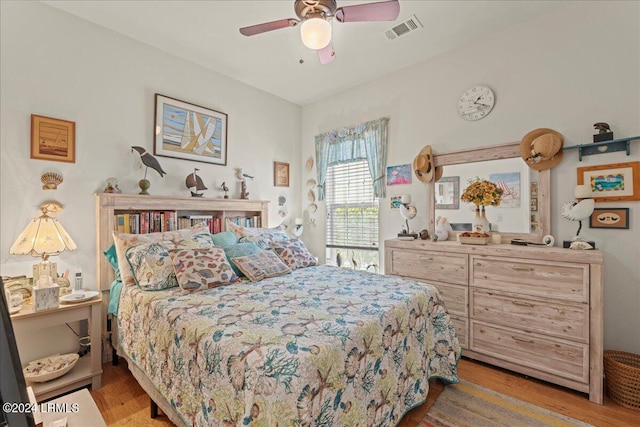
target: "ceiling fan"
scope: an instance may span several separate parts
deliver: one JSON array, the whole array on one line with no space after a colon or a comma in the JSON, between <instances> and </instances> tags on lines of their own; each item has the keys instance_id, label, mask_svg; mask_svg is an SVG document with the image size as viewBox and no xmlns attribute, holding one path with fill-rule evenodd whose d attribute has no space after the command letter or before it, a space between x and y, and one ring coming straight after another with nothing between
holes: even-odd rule
<instances>
[{"instance_id":1,"label":"ceiling fan","mask_svg":"<svg viewBox=\"0 0 640 427\"><path fill-rule=\"evenodd\" d=\"M399 0L393 0L340 7L337 7L336 0L294 0L294 11L299 19L288 18L240 28L240 33L246 36L250 36L287 27L294 27L301 23L301 35L303 43L309 48L318 52L320 63L324 64L332 62L335 58L335 53L331 41L332 28L329 21L335 17L338 22L393 21L399 16Z\"/></svg>"}]
</instances>

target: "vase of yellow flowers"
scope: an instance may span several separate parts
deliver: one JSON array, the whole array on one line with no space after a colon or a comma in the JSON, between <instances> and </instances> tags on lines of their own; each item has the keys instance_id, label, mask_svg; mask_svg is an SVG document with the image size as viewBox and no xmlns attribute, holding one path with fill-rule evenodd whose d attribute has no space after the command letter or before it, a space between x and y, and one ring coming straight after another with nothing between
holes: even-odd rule
<instances>
[{"instance_id":1,"label":"vase of yellow flowers","mask_svg":"<svg viewBox=\"0 0 640 427\"><path fill-rule=\"evenodd\" d=\"M461 201L472 203L476 206L476 212L474 220L472 222L472 228L474 232L480 232L485 233L489 231L489 222L484 211L486 206L500 206L503 190L493 183L487 180L482 180L476 177L470 183L464 191L461 197Z\"/></svg>"}]
</instances>

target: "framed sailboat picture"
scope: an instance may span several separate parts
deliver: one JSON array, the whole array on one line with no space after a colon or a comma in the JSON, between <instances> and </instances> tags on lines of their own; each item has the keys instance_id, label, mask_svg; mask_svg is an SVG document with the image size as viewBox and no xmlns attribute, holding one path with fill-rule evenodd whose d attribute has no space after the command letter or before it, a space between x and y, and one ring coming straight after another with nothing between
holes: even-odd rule
<instances>
[{"instance_id":1,"label":"framed sailboat picture","mask_svg":"<svg viewBox=\"0 0 640 427\"><path fill-rule=\"evenodd\" d=\"M227 165L227 114L165 96L160 94L155 94L155 133L154 154L156 155L221 165Z\"/></svg>"}]
</instances>

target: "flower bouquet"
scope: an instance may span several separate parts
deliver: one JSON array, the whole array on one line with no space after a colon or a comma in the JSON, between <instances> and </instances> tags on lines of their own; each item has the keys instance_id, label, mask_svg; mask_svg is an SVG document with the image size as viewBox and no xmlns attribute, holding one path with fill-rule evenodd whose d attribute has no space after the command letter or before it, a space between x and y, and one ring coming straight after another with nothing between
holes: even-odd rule
<instances>
[{"instance_id":1,"label":"flower bouquet","mask_svg":"<svg viewBox=\"0 0 640 427\"><path fill-rule=\"evenodd\" d=\"M461 201L476 204L476 215L472 224L473 232L485 233L489 231L489 222L485 215L484 206L499 206L502 200L503 190L493 183L487 180L482 180L479 178L474 178L464 191L461 197Z\"/></svg>"}]
</instances>

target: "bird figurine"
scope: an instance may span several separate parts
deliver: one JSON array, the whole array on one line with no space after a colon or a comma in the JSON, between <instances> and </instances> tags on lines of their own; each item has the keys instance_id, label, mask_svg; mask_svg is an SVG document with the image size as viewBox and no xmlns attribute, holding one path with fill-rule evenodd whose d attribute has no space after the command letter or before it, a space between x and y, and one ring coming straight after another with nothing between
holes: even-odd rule
<instances>
[{"instance_id":1,"label":"bird figurine","mask_svg":"<svg viewBox=\"0 0 640 427\"><path fill-rule=\"evenodd\" d=\"M572 240L575 241L582 240L580 233L582 226L582 220L590 217L594 211L595 205L595 200L591 196L591 191L587 185L577 185L575 191L575 197L580 201L574 202L568 202L563 204L561 211L563 218L573 221L579 221L579 226L576 235Z\"/></svg>"},{"instance_id":2,"label":"bird figurine","mask_svg":"<svg viewBox=\"0 0 640 427\"><path fill-rule=\"evenodd\" d=\"M142 147L138 146L132 146L131 148L139 153L142 162L147 168L150 167L155 170L159 173L162 178L166 172L162 168L157 159L149 153ZM146 169L145 171L145 180L146 178Z\"/></svg>"},{"instance_id":3,"label":"bird figurine","mask_svg":"<svg viewBox=\"0 0 640 427\"><path fill-rule=\"evenodd\" d=\"M240 180L252 179L255 177L248 174L244 173L242 168L235 168L237 178Z\"/></svg>"},{"instance_id":4,"label":"bird figurine","mask_svg":"<svg viewBox=\"0 0 640 427\"><path fill-rule=\"evenodd\" d=\"M187 176L185 182L186 186L190 189L192 197L202 197L203 193L199 191L208 189L204 184L202 180L196 173L199 169L194 167L194 172L188 175Z\"/></svg>"},{"instance_id":5,"label":"bird figurine","mask_svg":"<svg viewBox=\"0 0 640 427\"><path fill-rule=\"evenodd\" d=\"M600 134L609 132L611 131L610 128L609 124L608 124L604 122L598 122L593 125L594 127Z\"/></svg>"},{"instance_id":6,"label":"bird figurine","mask_svg":"<svg viewBox=\"0 0 640 427\"><path fill-rule=\"evenodd\" d=\"M224 199L228 199L229 198L228 193L229 189L227 185L226 186L226 181L222 183L220 188L224 193Z\"/></svg>"}]
</instances>

